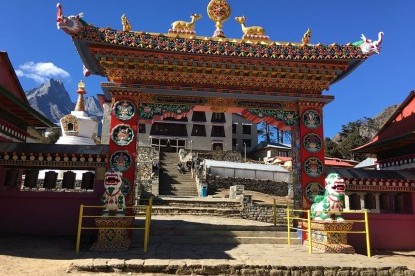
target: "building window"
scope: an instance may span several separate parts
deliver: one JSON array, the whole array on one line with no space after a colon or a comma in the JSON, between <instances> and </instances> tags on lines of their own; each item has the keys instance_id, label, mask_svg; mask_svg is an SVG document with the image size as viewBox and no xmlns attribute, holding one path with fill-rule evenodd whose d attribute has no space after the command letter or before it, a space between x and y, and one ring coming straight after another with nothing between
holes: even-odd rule
<instances>
[{"instance_id":1,"label":"building window","mask_svg":"<svg viewBox=\"0 0 415 276\"><path fill-rule=\"evenodd\" d=\"M394 198L388 194L384 193L386 194L381 194L379 198L380 202L380 209L381 213L393 213L394 211Z\"/></svg>"},{"instance_id":2,"label":"building window","mask_svg":"<svg viewBox=\"0 0 415 276\"><path fill-rule=\"evenodd\" d=\"M365 209L372 210L372 209L376 209L376 198L374 194L367 194L364 196L365 208Z\"/></svg>"},{"instance_id":3,"label":"building window","mask_svg":"<svg viewBox=\"0 0 415 276\"><path fill-rule=\"evenodd\" d=\"M205 112L201 111L194 111L192 117L192 121L202 122L206 122L206 117Z\"/></svg>"},{"instance_id":4,"label":"building window","mask_svg":"<svg viewBox=\"0 0 415 276\"><path fill-rule=\"evenodd\" d=\"M211 137L225 137L225 135L224 126L216 126L214 125L212 126Z\"/></svg>"},{"instance_id":5,"label":"building window","mask_svg":"<svg viewBox=\"0 0 415 276\"><path fill-rule=\"evenodd\" d=\"M232 140L232 147L236 147L237 145L237 141L234 137Z\"/></svg>"},{"instance_id":6,"label":"building window","mask_svg":"<svg viewBox=\"0 0 415 276\"><path fill-rule=\"evenodd\" d=\"M243 134L251 134L251 127L252 125L243 124L243 128L242 131L243 129Z\"/></svg>"},{"instance_id":7,"label":"building window","mask_svg":"<svg viewBox=\"0 0 415 276\"><path fill-rule=\"evenodd\" d=\"M349 206L350 210L361 210L360 195L356 194L350 194L349 197Z\"/></svg>"},{"instance_id":8,"label":"building window","mask_svg":"<svg viewBox=\"0 0 415 276\"><path fill-rule=\"evenodd\" d=\"M232 133L235 134L236 134L237 125L238 124L234 123L232 125Z\"/></svg>"},{"instance_id":9,"label":"building window","mask_svg":"<svg viewBox=\"0 0 415 276\"><path fill-rule=\"evenodd\" d=\"M205 127L204 125L200 125L194 124L193 126L191 135L194 136L201 136L206 137L206 132Z\"/></svg>"},{"instance_id":10,"label":"building window","mask_svg":"<svg viewBox=\"0 0 415 276\"><path fill-rule=\"evenodd\" d=\"M188 121L187 117L183 117L179 119L177 119L173 117L167 117L163 118L163 121L167 121L180 122L186 122Z\"/></svg>"},{"instance_id":11,"label":"building window","mask_svg":"<svg viewBox=\"0 0 415 276\"><path fill-rule=\"evenodd\" d=\"M226 122L225 115L224 113L212 113L212 117L211 122L221 123L225 123Z\"/></svg>"},{"instance_id":12,"label":"building window","mask_svg":"<svg viewBox=\"0 0 415 276\"><path fill-rule=\"evenodd\" d=\"M222 151L223 149L223 143L217 142L216 143L212 143L212 150L217 151Z\"/></svg>"},{"instance_id":13,"label":"building window","mask_svg":"<svg viewBox=\"0 0 415 276\"><path fill-rule=\"evenodd\" d=\"M152 126L151 130L150 135L154 135L173 136L178 136L182 137L184 136L188 136L187 134L186 125L184 124L179 124L159 123L154 123Z\"/></svg>"},{"instance_id":14,"label":"building window","mask_svg":"<svg viewBox=\"0 0 415 276\"><path fill-rule=\"evenodd\" d=\"M139 133L146 133L146 129L145 124L139 124Z\"/></svg>"},{"instance_id":15,"label":"building window","mask_svg":"<svg viewBox=\"0 0 415 276\"><path fill-rule=\"evenodd\" d=\"M251 140L249 139L244 139L242 140L243 144L245 144L246 147L249 148L251 147Z\"/></svg>"}]
</instances>

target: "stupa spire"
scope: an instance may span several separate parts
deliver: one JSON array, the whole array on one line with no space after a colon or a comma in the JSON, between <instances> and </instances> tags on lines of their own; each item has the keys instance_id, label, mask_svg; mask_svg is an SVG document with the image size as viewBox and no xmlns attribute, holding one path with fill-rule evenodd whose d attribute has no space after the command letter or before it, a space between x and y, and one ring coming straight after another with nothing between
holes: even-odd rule
<instances>
[{"instance_id":1,"label":"stupa spire","mask_svg":"<svg viewBox=\"0 0 415 276\"><path fill-rule=\"evenodd\" d=\"M81 80L78 84L78 91L77 89L78 97L77 102L75 107L75 111L85 111L84 94L86 94L85 87L85 85L83 81Z\"/></svg>"}]
</instances>

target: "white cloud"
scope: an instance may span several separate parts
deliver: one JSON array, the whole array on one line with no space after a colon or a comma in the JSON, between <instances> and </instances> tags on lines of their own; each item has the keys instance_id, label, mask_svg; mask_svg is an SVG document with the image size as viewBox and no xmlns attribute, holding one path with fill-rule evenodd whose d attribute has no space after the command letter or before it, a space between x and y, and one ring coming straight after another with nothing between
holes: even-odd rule
<instances>
[{"instance_id":1,"label":"white cloud","mask_svg":"<svg viewBox=\"0 0 415 276\"><path fill-rule=\"evenodd\" d=\"M31 61L19 66L19 69L15 70L17 77L24 77L32 79L36 82L40 84L51 78L65 79L70 77L69 73L50 62L41 62L35 63Z\"/></svg>"}]
</instances>

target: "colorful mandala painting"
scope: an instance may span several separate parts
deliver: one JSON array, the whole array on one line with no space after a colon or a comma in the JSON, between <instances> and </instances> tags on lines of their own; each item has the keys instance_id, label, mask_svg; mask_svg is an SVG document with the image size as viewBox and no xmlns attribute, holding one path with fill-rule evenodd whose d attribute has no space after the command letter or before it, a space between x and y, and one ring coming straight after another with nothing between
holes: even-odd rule
<instances>
[{"instance_id":1,"label":"colorful mandala painting","mask_svg":"<svg viewBox=\"0 0 415 276\"><path fill-rule=\"evenodd\" d=\"M314 203L314 200L315 196L320 195L324 195L325 191L325 190L319 183L315 182L312 182L308 184L307 185L305 188L305 195L308 200L312 203Z\"/></svg>"},{"instance_id":2,"label":"colorful mandala painting","mask_svg":"<svg viewBox=\"0 0 415 276\"><path fill-rule=\"evenodd\" d=\"M117 125L112 131L111 135L111 139L118 145L123 146L129 145L132 141L134 137L134 132L132 128L128 125L122 124L121 125Z\"/></svg>"},{"instance_id":3,"label":"colorful mandala painting","mask_svg":"<svg viewBox=\"0 0 415 276\"><path fill-rule=\"evenodd\" d=\"M303 122L307 128L312 129L318 128L321 124L321 118L320 114L313 110L306 110L308 111L304 112L302 118L303 118Z\"/></svg>"},{"instance_id":4,"label":"colorful mandala painting","mask_svg":"<svg viewBox=\"0 0 415 276\"><path fill-rule=\"evenodd\" d=\"M303 144L307 151L311 153L315 153L320 151L322 147L322 141L320 137L316 134L312 133L308 133L310 134L305 135L303 139Z\"/></svg>"},{"instance_id":5,"label":"colorful mandala painting","mask_svg":"<svg viewBox=\"0 0 415 276\"><path fill-rule=\"evenodd\" d=\"M126 151L117 151L111 156L110 161L110 166L122 172L123 172L127 171L130 167L132 162L132 158L130 154Z\"/></svg>"},{"instance_id":6,"label":"colorful mandala painting","mask_svg":"<svg viewBox=\"0 0 415 276\"><path fill-rule=\"evenodd\" d=\"M133 103L132 102L123 100L124 101L119 101L115 103L114 108L114 113L117 118L121 120L128 120L132 118L134 116L135 112L135 108Z\"/></svg>"},{"instance_id":7,"label":"colorful mandala painting","mask_svg":"<svg viewBox=\"0 0 415 276\"><path fill-rule=\"evenodd\" d=\"M312 157L310 158L309 158L305 161L304 166L305 171L309 176L313 177L317 177L321 175L323 171L323 166L322 162L319 159Z\"/></svg>"}]
</instances>

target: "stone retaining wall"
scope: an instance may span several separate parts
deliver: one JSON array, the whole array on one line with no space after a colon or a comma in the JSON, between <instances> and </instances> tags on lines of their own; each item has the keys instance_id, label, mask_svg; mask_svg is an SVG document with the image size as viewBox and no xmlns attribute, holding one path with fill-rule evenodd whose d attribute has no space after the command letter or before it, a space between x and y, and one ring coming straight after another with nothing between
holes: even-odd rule
<instances>
[{"instance_id":1,"label":"stone retaining wall","mask_svg":"<svg viewBox=\"0 0 415 276\"><path fill-rule=\"evenodd\" d=\"M238 263L230 264L226 262L221 262L211 263L203 260L196 262L191 262L164 260L155 260L133 259L127 260L113 259L109 260L103 259L87 259L82 262L78 262L74 264L69 272L78 271L104 272L145 273L161 273L171 275L299 275L311 275L315 276L326 275L353 275L360 276L379 275L390 276L394 275L409 276L414 275L414 271L409 270L405 267L391 267L389 266L369 268L371 267L335 266L300 266L264 265L253 265Z\"/></svg>"},{"instance_id":2,"label":"stone retaining wall","mask_svg":"<svg viewBox=\"0 0 415 276\"><path fill-rule=\"evenodd\" d=\"M217 190L222 189L228 189L232 186L237 185L244 185L245 190L255 191L271 195L280 196L288 196L288 183L282 182L276 182L268 180L249 179L228 177L223 177L215 175L208 174L206 177L206 182L208 185L208 194L210 195L214 194Z\"/></svg>"},{"instance_id":3,"label":"stone retaining wall","mask_svg":"<svg viewBox=\"0 0 415 276\"><path fill-rule=\"evenodd\" d=\"M273 204L256 204L252 202L244 200L244 207L241 213L241 218L247 219L265 222L272 223L274 222L273 208ZM286 206L280 205L276 205L276 225L286 225Z\"/></svg>"}]
</instances>

